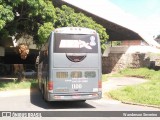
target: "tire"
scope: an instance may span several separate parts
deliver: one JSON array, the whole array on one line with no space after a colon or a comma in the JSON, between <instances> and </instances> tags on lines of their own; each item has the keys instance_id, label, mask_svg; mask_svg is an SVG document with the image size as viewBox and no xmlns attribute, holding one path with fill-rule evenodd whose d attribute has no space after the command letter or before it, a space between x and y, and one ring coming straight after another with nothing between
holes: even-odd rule
<instances>
[{"instance_id":1,"label":"tire","mask_svg":"<svg viewBox=\"0 0 160 120\"><path fill-rule=\"evenodd\" d=\"M42 98L45 99L45 94L44 89L44 85L41 85L41 90Z\"/></svg>"},{"instance_id":2,"label":"tire","mask_svg":"<svg viewBox=\"0 0 160 120\"><path fill-rule=\"evenodd\" d=\"M42 85L41 87L40 82L38 78L38 88L41 93L41 89Z\"/></svg>"},{"instance_id":3,"label":"tire","mask_svg":"<svg viewBox=\"0 0 160 120\"><path fill-rule=\"evenodd\" d=\"M42 99L46 102L48 102L45 95L45 89L43 84L41 88Z\"/></svg>"},{"instance_id":4,"label":"tire","mask_svg":"<svg viewBox=\"0 0 160 120\"><path fill-rule=\"evenodd\" d=\"M78 100L77 102L85 103L87 101L85 100Z\"/></svg>"}]
</instances>

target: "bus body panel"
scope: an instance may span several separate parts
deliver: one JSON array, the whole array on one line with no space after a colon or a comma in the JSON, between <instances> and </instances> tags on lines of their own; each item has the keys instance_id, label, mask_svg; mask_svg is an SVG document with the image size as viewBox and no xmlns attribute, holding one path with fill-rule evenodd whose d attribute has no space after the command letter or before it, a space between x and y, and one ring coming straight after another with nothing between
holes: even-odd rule
<instances>
[{"instance_id":1,"label":"bus body panel","mask_svg":"<svg viewBox=\"0 0 160 120\"><path fill-rule=\"evenodd\" d=\"M82 67L87 68L96 68L94 67L98 68L100 63L98 62L100 62L99 59L99 55L95 54L86 54L86 57L80 62L73 62L71 61L67 58L65 53L54 53L54 55L53 59L54 63L53 67L60 68L58 67L75 68L80 68L80 67L84 68Z\"/></svg>"}]
</instances>

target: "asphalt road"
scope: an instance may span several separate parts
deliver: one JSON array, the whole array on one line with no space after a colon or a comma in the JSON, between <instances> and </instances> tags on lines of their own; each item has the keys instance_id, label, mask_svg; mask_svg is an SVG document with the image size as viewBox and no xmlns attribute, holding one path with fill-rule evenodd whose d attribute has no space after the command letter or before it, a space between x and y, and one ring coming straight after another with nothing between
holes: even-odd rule
<instances>
[{"instance_id":1,"label":"asphalt road","mask_svg":"<svg viewBox=\"0 0 160 120\"><path fill-rule=\"evenodd\" d=\"M52 102L48 103L44 102L40 93L37 89L27 89L15 91L5 92L0 92L0 111L53 111L51 112L58 111L109 111L107 112L116 111L159 111L160 113L160 109L156 108L141 106L134 105L124 104L118 101L110 99L108 99L103 96L103 98L99 100L89 100L84 103L80 102ZM105 120L107 119L111 120L115 120L119 119L120 120L128 120L128 118L124 117L123 118L105 117L93 117L94 120ZM157 117L153 117L151 118L145 117L139 118L139 117L135 119L138 120L152 120L152 119L156 120L160 119ZM106 83L108 84L104 83L103 88L106 91L111 89L107 88L106 88L109 84L108 82ZM48 117L50 118L31 118L31 120L34 119L45 119L50 120L54 118ZM87 120L92 118L90 117L88 118L84 117L82 118L75 118L77 119ZM62 120L64 119L66 120L66 117L58 117L53 120L58 119ZM118 83L114 86L121 86L120 83ZM70 120L74 119L75 120L76 119L72 117L71 116ZM8 118L0 118L2 120L2 119L6 120ZM133 118L132 116L129 120L131 119L132 120ZM18 118L16 118L16 120L20 119ZM111 87L113 84L110 84ZM122 82L124 80L123 78ZM116 81L115 79L114 83ZM138 84L135 82L134 82L134 83ZM114 87L113 87L114 89L116 88Z\"/></svg>"}]
</instances>

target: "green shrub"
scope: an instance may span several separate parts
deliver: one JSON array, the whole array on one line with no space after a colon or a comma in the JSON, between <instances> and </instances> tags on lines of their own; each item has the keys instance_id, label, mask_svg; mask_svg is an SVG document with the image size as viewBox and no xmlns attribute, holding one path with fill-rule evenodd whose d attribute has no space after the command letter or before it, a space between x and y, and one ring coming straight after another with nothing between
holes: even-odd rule
<instances>
[{"instance_id":1,"label":"green shrub","mask_svg":"<svg viewBox=\"0 0 160 120\"><path fill-rule=\"evenodd\" d=\"M139 68L135 69L127 68L127 69L120 71L120 75L121 74L125 76L135 77L148 79L153 80L158 80L159 79L160 81L160 72L159 71L151 70L153 69L143 68Z\"/></svg>"},{"instance_id":2,"label":"green shrub","mask_svg":"<svg viewBox=\"0 0 160 120\"><path fill-rule=\"evenodd\" d=\"M36 88L38 84L37 85L37 81L33 79L34 80L29 80L20 82L14 81L16 82L12 81L14 82L0 82L0 91L11 90L22 89L26 89L31 88L29 89L34 88Z\"/></svg>"}]
</instances>

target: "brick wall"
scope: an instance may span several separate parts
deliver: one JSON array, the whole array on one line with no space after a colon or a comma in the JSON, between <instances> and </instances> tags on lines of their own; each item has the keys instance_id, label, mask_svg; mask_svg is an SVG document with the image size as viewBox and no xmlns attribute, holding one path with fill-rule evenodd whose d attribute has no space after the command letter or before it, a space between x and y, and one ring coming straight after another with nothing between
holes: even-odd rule
<instances>
[{"instance_id":1,"label":"brick wall","mask_svg":"<svg viewBox=\"0 0 160 120\"><path fill-rule=\"evenodd\" d=\"M122 41L121 45L129 46L132 45L141 45L141 40L124 40L126 41Z\"/></svg>"}]
</instances>

